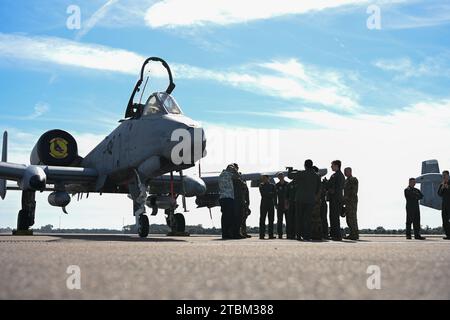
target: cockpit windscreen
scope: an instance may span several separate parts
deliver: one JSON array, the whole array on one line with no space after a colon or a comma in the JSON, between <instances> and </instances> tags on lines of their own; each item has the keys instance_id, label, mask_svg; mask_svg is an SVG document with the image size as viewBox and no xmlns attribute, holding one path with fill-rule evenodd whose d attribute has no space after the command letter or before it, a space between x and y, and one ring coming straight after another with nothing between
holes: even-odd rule
<instances>
[{"instance_id":1,"label":"cockpit windscreen","mask_svg":"<svg viewBox=\"0 0 450 320\"><path fill-rule=\"evenodd\" d=\"M182 112L174 98L172 97L168 94L164 92L157 93L159 98L162 103L167 111L168 112L172 114L182 114Z\"/></svg>"}]
</instances>

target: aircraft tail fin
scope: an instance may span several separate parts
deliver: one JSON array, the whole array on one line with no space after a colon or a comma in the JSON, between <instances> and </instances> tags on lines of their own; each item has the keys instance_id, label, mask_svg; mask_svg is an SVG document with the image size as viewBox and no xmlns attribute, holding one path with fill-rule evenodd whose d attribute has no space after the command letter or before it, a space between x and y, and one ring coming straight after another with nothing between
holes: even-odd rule
<instances>
[{"instance_id":1,"label":"aircraft tail fin","mask_svg":"<svg viewBox=\"0 0 450 320\"><path fill-rule=\"evenodd\" d=\"M7 150L8 138L8 134L6 130L3 135L2 155L1 160L3 162L7 162ZM0 179L0 196L3 200L5 198L6 194L7 187L6 184L6 180L2 179Z\"/></svg>"},{"instance_id":2,"label":"aircraft tail fin","mask_svg":"<svg viewBox=\"0 0 450 320\"><path fill-rule=\"evenodd\" d=\"M439 166L439 164L437 160L428 160L422 162L422 176L423 174L434 173L440 173Z\"/></svg>"},{"instance_id":3,"label":"aircraft tail fin","mask_svg":"<svg viewBox=\"0 0 450 320\"><path fill-rule=\"evenodd\" d=\"M422 162L421 191L423 193L424 197L420 202L421 205L439 210L441 210L442 206L442 202L441 198L437 194L439 186L441 182L441 177L439 168L439 164L437 160L428 160Z\"/></svg>"}]
</instances>

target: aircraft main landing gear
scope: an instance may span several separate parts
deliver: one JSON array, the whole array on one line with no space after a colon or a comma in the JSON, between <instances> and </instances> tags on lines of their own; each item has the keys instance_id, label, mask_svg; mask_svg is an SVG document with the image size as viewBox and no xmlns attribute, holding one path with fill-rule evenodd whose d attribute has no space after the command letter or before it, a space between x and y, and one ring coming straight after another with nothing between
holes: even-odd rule
<instances>
[{"instance_id":1,"label":"aircraft main landing gear","mask_svg":"<svg viewBox=\"0 0 450 320\"><path fill-rule=\"evenodd\" d=\"M13 235L32 235L33 231L29 229L34 223L36 203L35 200L35 191L22 191L22 209L18 212L17 226L17 230L13 230Z\"/></svg>"},{"instance_id":2,"label":"aircraft main landing gear","mask_svg":"<svg viewBox=\"0 0 450 320\"><path fill-rule=\"evenodd\" d=\"M166 219L167 224L171 229L171 231L166 235L171 236L187 236L191 235L185 230L186 223L185 225L185 219L183 214L179 213L175 213L173 209L166 209L165 212L167 216Z\"/></svg>"},{"instance_id":3,"label":"aircraft main landing gear","mask_svg":"<svg viewBox=\"0 0 450 320\"><path fill-rule=\"evenodd\" d=\"M144 238L148 237L149 231L149 220L146 214L145 205L145 201L147 197L146 186L142 182L136 170L135 173L135 179L130 182L129 187L130 195L133 201L133 214L135 217L136 225L139 237Z\"/></svg>"},{"instance_id":4,"label":"aircraft main landing gear","mask_svg":"<svg viewBox=\"0 0 450 320\"><path fill-rule=\"evenodd\" d=\"M148 215L142 214L139 216L139 220L138 233L141 238L145 238L148 236L149 232L149 220L147 216Z\"/></svg>"}]
</instances>

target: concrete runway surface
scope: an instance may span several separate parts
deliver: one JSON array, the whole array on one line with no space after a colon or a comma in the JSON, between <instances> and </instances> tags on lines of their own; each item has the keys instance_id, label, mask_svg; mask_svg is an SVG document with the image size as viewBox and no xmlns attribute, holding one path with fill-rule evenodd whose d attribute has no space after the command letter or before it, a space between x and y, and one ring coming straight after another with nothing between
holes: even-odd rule
<instances>
[{"instance_id":1,"label":"concrete runway surface","mask_svg":"<svg viewBox=\"0 0 450 320\"><path fill-rule=\"evenodd\" d=\"M178 238L153 235L144 240L132 235L94 235L67 234L57 235L13 236L0 234L0 299L450 299L450 242L437 237L430 237L425 241L407 240L402 237L362 237L361 241L325 242L306 243L288 240L260 240L256 238L224 241L212 236L195 236ZM67 280L74 275L66 273L71 265L79 266L81 289L68 290ZM381 289L369 289L367 285L368 279L373 288L379 282Z\"/></svg>"}]
</instances>

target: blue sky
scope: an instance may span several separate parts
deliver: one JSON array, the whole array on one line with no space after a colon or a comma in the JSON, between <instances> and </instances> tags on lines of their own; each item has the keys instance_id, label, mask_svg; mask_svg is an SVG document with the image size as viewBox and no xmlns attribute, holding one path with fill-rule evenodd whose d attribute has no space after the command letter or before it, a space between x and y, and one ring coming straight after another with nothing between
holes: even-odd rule
<instances>
[{"instance_id":1,"label":"blue sky","mask_svg":"<svg viewBox=\"0 0 450 320\"><path fill-rule=\"evenodd\" d=\"M366 182L387 175L382 181L393 186L379 210L387 213L376 218L371 214L362 217L363 226L375 227L379 225L403 227L403 199L396 192L404 187L404 179L419 173L420 161L437 157L444 166L450 164L449 154L442 151L441 142L434 137L448 134L450 109L450 4L446 1L360 1L356 0L330 1L184 1L180 0L152 1L105 0L97 1L21 1L3 0L0 9L0 127L11 131L11 161L25 161L29 151L41 133L51 128L64 128L86 143L83 150L87 151L93 142L108 134L123 114L142 59L148 56L161 56L173 66L177 87L174 94L186 114L212 128L282 130L280 166L266 168L243 164L248 171L274 169L294 162L300 164L308 154L327 168L328 161L340 155L330 151L339 143L346 150L341 156L354 166L360 165L359 176ZM66 10L71 5L79 6L81 15L81 29L69 30L66 25L69 15ZM380 29L368 29L367 21L371 14L366 11L370 5L376 5L380 13ZM434 226L439 224L438 214L426 210L425 222ZM53 220L52 209L45 203L42 224ZM0 218L0 225L14 224L15 216L9 213L8 218ZM165 79L158 77L152 85L155 90L164 88ZM192 221L209 225L203 213ZM363 187L369 204L373 189ZM15 198L9 198L8 209L18 205ZM310 136L314 143L303 145L305 136ZM78 226L86 221L79 218L70 223ZM388 168L377 168L371 163L385 163ZM218 164L210 164L210 170L217 169ZM100 220L94 226L104 226Z\"/></svg>"}]
</instances>

